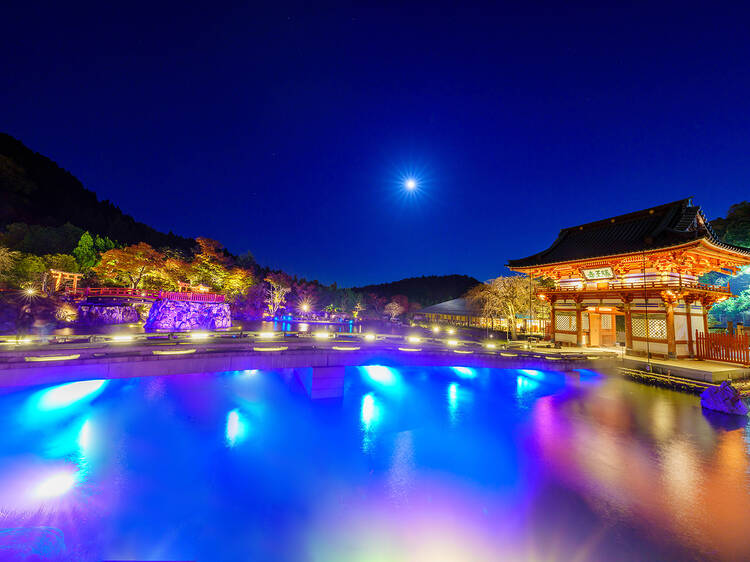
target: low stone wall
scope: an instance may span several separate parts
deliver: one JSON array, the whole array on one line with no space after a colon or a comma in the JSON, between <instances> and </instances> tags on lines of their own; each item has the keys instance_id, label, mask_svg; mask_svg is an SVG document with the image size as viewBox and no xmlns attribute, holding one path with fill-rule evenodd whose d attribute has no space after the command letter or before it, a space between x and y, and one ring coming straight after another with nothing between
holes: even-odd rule
<instances>
[{"instance_id":1,"label":"low stone wall","mask_svg":"<svg viewBox=\"0 0 750 562\"><path fill-rule=\"evenodd\" d=\"M201 329L210 330L227 328L231 327L231 317L229 305L225 303L211 303L180 301L163 299L155 301L150 310L148 318L144 326L145 331L177 331Z\"/></svg>"},{"instance_id":2,"label":"low stone wall","mask_svg":"<svg viewBox=\"0 0 750 562\"><path fill-rule=\"evenodd\" d=\"M83 304L78 306L78 319L80 323L88 325L99 325L122 324L137 323L140 319L139 313L134 307L126 305L101 305Z\"/></svg>"}]
</instances>

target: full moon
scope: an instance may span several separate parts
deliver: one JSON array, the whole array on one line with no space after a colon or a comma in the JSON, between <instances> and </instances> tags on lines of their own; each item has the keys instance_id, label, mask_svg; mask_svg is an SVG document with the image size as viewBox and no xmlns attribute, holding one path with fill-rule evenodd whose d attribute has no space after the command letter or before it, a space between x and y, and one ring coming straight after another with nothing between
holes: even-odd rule
<instances>
[{"instance_id":1,"label":"full moon","mask_svg":"<svg viewBox=\"0 0 750 562\"><path fill-rule=\"evenodd\" d=\"M405 180L404 184L405 188L409 190L413 190L417 187L417 183L415 179L411 178L409 178Z\"/></svg>"}]
</instances>

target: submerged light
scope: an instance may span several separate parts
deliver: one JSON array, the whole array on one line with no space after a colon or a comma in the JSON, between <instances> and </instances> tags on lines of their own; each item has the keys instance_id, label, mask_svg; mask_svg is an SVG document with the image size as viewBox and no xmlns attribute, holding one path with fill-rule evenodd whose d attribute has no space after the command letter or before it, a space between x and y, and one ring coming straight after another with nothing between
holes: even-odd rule
<instances>
[{"instance_id":1,"label":"submerged light","mask_svg":"<svg viewBox=\"0 0 750 562\"><path fill-rule=\"evenodd\" d=\"M422 339L416 336L410 336L406 339L411 343L419 343L421 340Z\"/></svg>"},{"instance_id":2,"label":"submerged light","mask_svg":"<svg viewBox=\"0 0 750 562\"><path fill-rule=\"evenodd\" d=\"M318 339L328 339L329 337L329 333L325 331L317 331L319 332L315 332L314 337Z\"/></svg>"},{"instance_id":3,"label":"submerged light","mask_svg":"<svg viewBox=\"0 0 750 562\"><path fill-rule=\"evenodd\" d=\"M375 335L371 333L367 333L366 335L365 333L364 339L367 341L375 341L376 337Z\"/></svg>"},{"instance_id":4,"label":"submerged light","mask_svg":"<svg viewBox=\"0 0 750 562\"><path fill-rule=\"evenodd\" d=\"M459 377L468 379L472 379L477 377L476 370L471 368L459 366L450 367Z\"/></svg>"},{"instance_id":5,"label":"submerged light","mask_svg":"<svg viewBox=\"0 0 750 562\"><path fill-rule=\"evenodd\" d=\"M446 341L447 345L452 346L457 346L459 342L456 340L452 339Z\"/></svg>"},{"instance_id":6,"label":"submerged light","mask_svg":"<svg viewBox=\"0 0 750 562\"><path fill-rule=\"evenodd\" d=\"M50 410L67 407L85 398L92 399L98 395L104 388L108 381L104 380L88 380L64 384L52 388L43 392L39 400L37 405L40 410Z\"/></svg>"},{"instance_id":7,"label":"submerged light","mask_svg":"<svg viewBox=\"0 0 750 562\"><path fill-rule=\"evenodd\" d=\"M201 340L209 338L210 334L205 332L198 332L194 333L191 333L190 336L191 339Z\"/></svg>"},{"instance_id":8,"label":"submerged light","mask_svg":"<svg viewBox=\"0 0 750 562\"><path fill-rule=\"evenodd\" d=\"M267 332L260 332L258 335L259 338L266 339L270 339L274 337L275 335L275 333L273 332L269 332L265 331Z\"/></svg>"},{"instance_id":9,"label":"submerged light","mask_svg":"<svg viewBox=\"0 0 750 562\"><path fill-rule=\"evenodd\" d=\"M397 379L393 369L380 365L370 365L361 367L371 381L386 385L394 385L397 381Z\"/></svg>"},{"instance_id":10,"label":"submerged light","mask_svg":"<svg viewBox=\"0 0 750 562\"><path fill-rule=\"evenodd\" d=\"M33 495L39 498L50 498L59 496L64 494L73 488L77 480L77 473L68 471L63 471L50 477L38 484L34 490Z\"/></svg>"}]
</instances>

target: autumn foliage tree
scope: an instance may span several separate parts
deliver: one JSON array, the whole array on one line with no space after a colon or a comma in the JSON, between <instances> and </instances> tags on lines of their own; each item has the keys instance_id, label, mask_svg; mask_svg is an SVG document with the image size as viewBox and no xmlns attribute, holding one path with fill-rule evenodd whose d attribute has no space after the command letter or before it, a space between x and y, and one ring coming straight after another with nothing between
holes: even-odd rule
<instances>
[{"instance_id":1,"label":"autumn foliage tree","mask_svg":"<svg viewBox=\"0 0 750 562\"><path fill-rule=\"evenodd\" d=\"M165 257L163 253L153 248L148 244L142 242L137 244L120 249L111 249L102 254L100 263L91 270L104 282L115 284L125 284L132 289L138 289L144 281L150 278L158 278L164 275Z\"/></svg>"}]
</instances>

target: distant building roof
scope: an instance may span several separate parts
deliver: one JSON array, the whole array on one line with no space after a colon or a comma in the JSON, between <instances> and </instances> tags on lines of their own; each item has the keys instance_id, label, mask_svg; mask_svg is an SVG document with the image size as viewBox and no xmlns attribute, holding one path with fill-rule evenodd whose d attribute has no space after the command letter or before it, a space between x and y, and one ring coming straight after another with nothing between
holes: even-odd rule
<instances>
[{"instance_id":1,"label":"distant building roof","mask_svg":"<svg viewBox=\"0 0 750 562\"><path fill-rule=\"evenodd\" d=\"M721 242L712 229L701 208L692 204L691 197L670 203L561 230L556 240L548 249L528 257L509 261L507 265L511 268L532 267L542 265L664 248L703 238L714 244L729 250L750 255L750 249L734 246Z\"/></svg>"},{"instance_id":2,"label":"distant building roof","mask_svg":"<svg viewBox=\"0 0 750 562\"><path fill-rule=\"evenodd\" d=\"M426 307L418 311L419 314L440 314L466 316L476 315L476 313L471 310L465 298L457 298Z\"/></svg>"}]
</instances>

